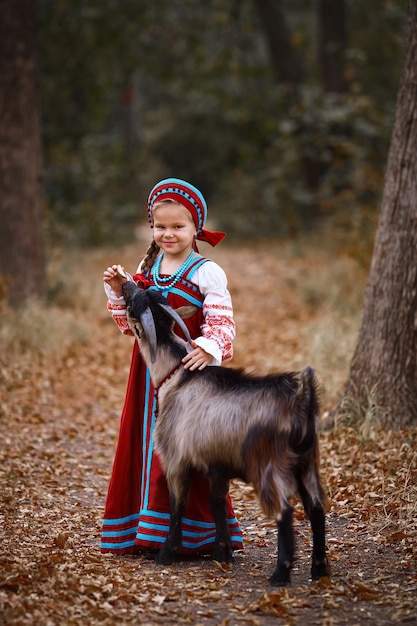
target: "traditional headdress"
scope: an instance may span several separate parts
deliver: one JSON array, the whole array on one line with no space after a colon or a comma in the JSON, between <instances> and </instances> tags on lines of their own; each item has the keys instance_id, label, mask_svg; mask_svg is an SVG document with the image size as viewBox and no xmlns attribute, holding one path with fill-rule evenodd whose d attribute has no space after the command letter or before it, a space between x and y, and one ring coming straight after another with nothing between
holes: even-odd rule
<instances>
[{"instance_id":1,"label":"traditional headdress","mask_svg":"<svg viewBox=\"0 0 417 626\"><path fill-rule=\"evenodd\" d=\"M216 246L225 236L225 233L204 229L204 225L207 218L207 204L203 196L199 190L188 182L174 178L169 178L161 181L154 186L149 195L148 200L148 209L149 221L153 226L153 208L155 204L165 201L173 201L178 203L185 207L191 214L196 227L196 239L207 242L212 246Z\"/></svg>"}]
</instances>

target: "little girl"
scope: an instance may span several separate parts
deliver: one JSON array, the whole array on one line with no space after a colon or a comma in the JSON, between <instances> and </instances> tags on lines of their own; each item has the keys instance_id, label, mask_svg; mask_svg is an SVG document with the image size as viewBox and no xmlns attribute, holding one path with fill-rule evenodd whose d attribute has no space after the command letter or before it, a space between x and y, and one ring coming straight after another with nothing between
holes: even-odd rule
<instances>
[{"instance_id":1,"label":"little girl","mask_svg":"<svg viewBox=\"0 0 417 626\"><path fill-rule=\"evenodd\" d=\"M146 255L132 278L140 287L160 290L174 309L192 303L198 312L185 321L194 340L191 351L183 358L184 368L201 370L210 365L219 365L232 357L232 344L235 334L232 305L225 273L217 264L198 254L196 239L209 242L213 247L223 239L225 234L206 230L204 226L207 216L207 205L200 191L185 181L172 178L160 181L151 191L148 200L148 214L154 237ZM158 552L167 536L169 521L169 498L167 486L158 457L153 449L153 433L156 417L155 413L157 389L153 387L148 370L140 354L135 340L125 401L121 419L119 436L107 498L102 531L101 551L119 553ZM215 538L215 524L209 508L208 481L201 473L195 472L183 521L183 533L182 554L202 554L210 551ZM117 274L117 264L105 269L103 279L108 301L108 309L122 333L131 335L126 316L126 309L121 286L126 279ZM242 533L229 497L227 502L229 531L235 548L242 548ZM181 335L180 329L176 326L174 331Z\"/></svg>"}]
</instances>

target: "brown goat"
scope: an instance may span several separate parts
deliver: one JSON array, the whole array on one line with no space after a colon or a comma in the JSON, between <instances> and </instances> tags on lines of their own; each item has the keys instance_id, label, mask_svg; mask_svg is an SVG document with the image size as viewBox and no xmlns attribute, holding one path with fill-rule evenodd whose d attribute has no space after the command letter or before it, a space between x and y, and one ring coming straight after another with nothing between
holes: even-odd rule
<instances>
[{"instance_id":1,"label":"brown goat","mask_svg":"<svg viewBox=\"0 0 417 626\"><path fill-rule=\"evenodd\" d=\"M173 320L180 326L187 340L192 341L185 324L160 293L154 290L144 291L130 281L123 285L130 326L137 337L141 352L148 365L155 386L159 387L158 396L159 411L154 434L155 448L160 457L170 491L171 513L168 537L156 558L158 564L171 564L181 547L181 524L193 469L206 473L210 487L210 506L216 525L216 536L212 558L220 562L229 562L232 558L232 543L227 529L225 501L230 479L237 478L252 483L265 513L276 520L278 529L278 558L276 568L269 581L282 586L290 581L290 572L294 557L294 539L292 511L289 501L298 492L311 523L313 538L313 548L311 574L314 580L329 575L325 546L324 493L319 474L318 422L319 410L317 387L313 369L308 366L300 373L291 372L261 377L249 375L238 369L214 367L192 372L181 367L181 359L186 353L186 342L173 332Z\"/></svg>"}]
</instances>

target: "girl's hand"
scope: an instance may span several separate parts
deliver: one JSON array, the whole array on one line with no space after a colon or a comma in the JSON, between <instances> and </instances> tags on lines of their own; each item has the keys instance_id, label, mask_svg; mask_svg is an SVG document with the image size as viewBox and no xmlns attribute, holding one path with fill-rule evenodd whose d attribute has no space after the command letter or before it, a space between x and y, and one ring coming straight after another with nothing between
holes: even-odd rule
<instances>
[{"instance_id":1,"label":"girl's hand","mask_svg":"<svg viewBox=\"0 0 417 626\"><path fill-rule=\"evenodd\" d=\"M107 283L111 288L114 292L117 297L123 296L122 287L123 283L127 282L127 278L121 276L118 272L118 265L114 265L107 267L103 274L103 281Z\"/></svg>"},{"instance_id":2,"label":"girl's hand","mask_svg":"<svg viewBox=\"0 0 417 626\"><path fill-rule=\"evenodd\" d=\"M195 349L189 353L181 360L184 365L184 369L189 369L192 371L197 369L202 370L208 365L212 362L213 357L205 351L194 342L192 342L191 346Z\"/></svg>"}]
</instances>

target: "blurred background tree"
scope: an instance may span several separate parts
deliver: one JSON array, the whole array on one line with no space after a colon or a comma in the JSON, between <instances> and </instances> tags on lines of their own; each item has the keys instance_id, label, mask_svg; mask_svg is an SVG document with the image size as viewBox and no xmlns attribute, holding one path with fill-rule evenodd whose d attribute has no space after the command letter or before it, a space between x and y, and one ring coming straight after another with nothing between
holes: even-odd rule
<instances>
[{"instance_id":1,"label":"blurred background tree","mask_svg":"<svg viewBox=\"0 0 417 626\"><path fill-rule=\"evenodd\" d=\"M17 0L4 2L0 6L0 301L7 296L13 305L19 305L32 295L42 299L46 294L46 275L41 154L41 137L36 34L36 9L34 0Z\"/></svg>"},{"instance_id":2,"label":"blurred background tree","mask_svg":"<svg viewBox=\"0 0 417 626\"><path fill-rule=\"evenodd\" d=\"M416 160L417 144L416 90L417 80L417 0L409 0L409 35L397 100L395 120L386 171L380 218L376 235L371 267L366 290L362 320L357 343L351 363L349 376L339 408L342 415L349 409L353 398L355 403L363 407L364 427L368 429L375 418L394 426L417 424L417 264L416 260L417 238L417 164Z\"/></svg>"},{"instance_id":3,"label":"blurred background tree","mask_svg":"<svg viewBox=\"0 0 417 626\"><path fill-rule=\"evenodd\" d=\"M110 240L127 241L133 224L143 217L147 194L157 179L172 175L186 178L202 189L208 200L210 218L232 236L241 238L291 235L319 224L324 218L333 220L335 236L352 228L362 235L374 233L392 124L406 29L407 0L336 0L185 0L162 0L156 4L140 0L38 0L38 11L44 157L49 241L97 246Z\"/></svg>"}]
</instances>

